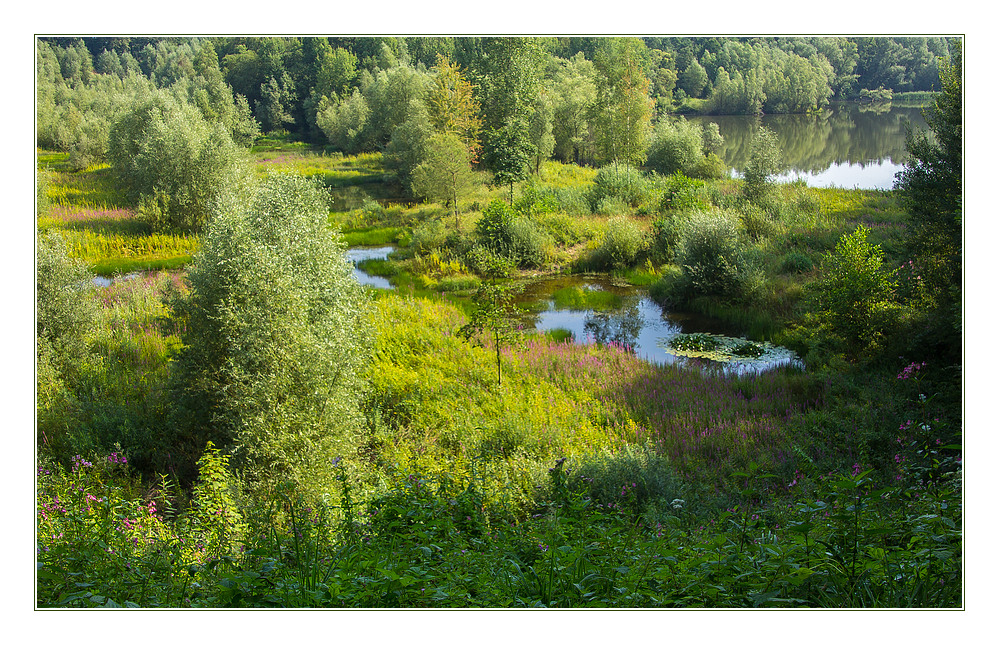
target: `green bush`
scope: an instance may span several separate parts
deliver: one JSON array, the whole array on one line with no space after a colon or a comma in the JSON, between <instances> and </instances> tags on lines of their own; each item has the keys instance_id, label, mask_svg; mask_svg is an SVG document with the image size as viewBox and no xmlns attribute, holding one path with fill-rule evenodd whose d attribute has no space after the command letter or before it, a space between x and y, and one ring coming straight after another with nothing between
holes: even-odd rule
<instances>
[{"instance_id":1,"label":"green bush","mask_svg":"<svg viewBox=\"0 0 999 645\"><path fill-rule=\"evenodd\" d=\"M678 511L685 496L686 486L677 475L668 458L657 452L651 445L627 445L623 449L613 452L604 452L576 466L568 475L568 483L571 489L579 491L600 505L607 507L624 503L634 512L640 513L657 501L664 501L668 504L675 501Z\"/></svg>"},{"instance_id":2,"label":"green bush","mask_svg":"<svg viewBox=\"0 0 999 645\"><path fill-rule=\"evenodd\" d=\"M557 194L553 190L533 185L529 185L515 202L514 206L517 211L523 215L533 218L535 218L539 215L556 213L562 210Z\"/></svg>"},{"instance_id":3,"label":"green bush","mask_svg":"<svg viewBox=\"0 0 999 645\"><path fill-rule=\"evenodd\" d=\"M505 258L516 266L539 267L544 266L550 259L554 249L554 238L527 217L518 216L514 208L499 200L493 200L483 212L482 216L476 225L476 234L480 244L493 254Z\"/></svg>"},{"instance_id":4,"label":"green bush","mask_svg":"<svg viewBox=\"0 0 999 645\"><path fill-rule=\"evenodd\" d=\"M615 163L599 169L595 178L595 183L590 192L590 201L593 211L600 213L599 206L606 198L613 198L631 207L639 207L645 200L650 188L649 180L640 170L627 164Z\"/></svg>"},{"instance_id":5,"label":"green bush","mask_svg":"<svg viewBox=\"0 0 999 645\"><path fill-rule=\"evenodd\" d=\"M875 342L897 321L898 307L893 301L897 283L896 272L885 269L881 247L868 242L868 229L860 225L853 233L844 235L837 244L835 249L824 256L822 266L825 275L819 285L821 307L833 328L856 348L863 347Z\"/></svg>"},{"instance_id":6,"label":"green bush","mask_svg":"<svg viewBox=\"0 0 999 645\"><path fill-rule=\"evenodd\" d=\"M608 222L605 232L603 241L597 252L601 264L619 270L632 266L638 258L645 245L645 240L642 232L636 224L626 217L615 217Z\"/></svg>"},{"instance_id":7,"label":"green bush","mask_svg":"<svg viewBox=\"0 0 999 645\"><path fill-rule=\"evenodd\" d=\"M659 206L661 212L670 211L701 210L708 210L711 206L711 199L704 181L690 178L678 171L664 178L662 183L663 191Z\"/></svg>"},{"instance_id":8,"label":"green bush","mask_svg":"<svg viewBox=\"0 0 999 645\"><path fill-rule=\"evenodd\" d=\"M664 119L655 127L648 148L646 165L664 176L679 172L689 176L695 174L695 169L703 157L704 135L702 128L682 118L676 119Z\"/></svg>"},{"instance_id":9,"label":"green bush","mask_svg":"<svg viewBox=\"0 0 999 645\"><path fill-rule=\"evenodd\" d=\"M175 300L175 315L184 318L183 348L177 357L174 386L178 451L189 457L199 454L208 440L235 453L235 463L250 477L273 481L286 479L315 488L330 480L329 458L355 450L360 426L359 404L363 389L360 373L368 357L369 338L364 291L354 279L339 236L328 228L329 197L319 183L292 175L273 175L263 182L252 203L235 206L212 219L189 273L190 296Z\"/></svg>"},{"instance_id":10,"label":"green bush","mask_svg":"<svg viewBox=\"0 0 999 645\"><path fill-rule=\"evenodd\" d=\"M421 223L414 228L411 241L409 247L417 253L428 253L432 251L437 250L447 245L450 232L442 219L430 219Z\"/></svg>"},{"instance_id":11,"label":"green bush","mask_svg":"<svg viewBox=\"0 0 999 645\"><path fill-rule=\"evenodd\" d=\"M218 200L246 186L248 174L244 152L234 143L228 130L220 122L208 123L196 107L176 100L164 91L137 102L110 128L108 158L122 189L134 203L140 206L140 214L157 230L198 230L208 222Z\"/></svg>"},{"instance_id":12,"label":"green bush","mask_svg":"<svg viewBox=\"0 0 999 645\"><path fill-rule=\"evenodd\" d=\"M739 204L738 209L743 228L748 236L754 240L764 240L778 237L784 233L785 229L781 223L763 207L756 203L743 201Z\"/></svg>"},{"instance_id":13,"label":"green bush","mask_svg":"<svg viewBox=\"0 0 999 645\"><path fill-rule=\"evenodd\" d=\"M607 217L616 217L628 214L630 210L627 202L619 196L609 195L601 198L594 204L593 211L595 214Z\"/></svg>"},{"instance_id":14,"label":"green bush","mask_svg":"<svg viewBox=\"0 0 999 645\"><path fill-rule=\"evenodd\" d=\"M740 239L736 220L724 211L715 211L710 213L696 214L689 219L684 229L677 253L677 264L682 267L687 287L693 296L708 295L731 299L740 297L748 277L747 263Z\"/></svg>"},{"instance_id":15,"label":"green bush","mask_svg":"<svg viewBox=\"0 0 999 645\"><path fill-rule=\"evenodd\" d=\"M701 179L723 179L729 176L729 168L722 159L712 152L709 152L697 162L692 170L692 176Z\"/></svg>"},{"instance_id":16,"label":"green bush","mask_svg":"<svg viewBox=\"0 0 999 645\"><path fill-rule=\"evenodd\" d=\"M782 256L780 260L779 269L780 273L784 274L797 273L807 273L813 269L813 264L810 258L806 255L798 251L792 251Z\"/></svg>"},{"instance_id":17,"label":"green bush","mask_svg":"<svg viewBox=\"0 0 999 645\"><path fill-rule=\"evenodd\" d=\"M749 159L743 172L744 180L743 188L744 194L749 201L760 204L765 210L769 210L768 205L772 205L777 198L775 194L774 176L780 173L784 167L780 146L776 135L772 130L761 126L753 137Z\"/></svg>"},{"instance_id":18,"label":"green bush","mask_svg":"<svg viewBox=\"0 0 999 645\"><path fill-rule=\"evenodd\" d=\"M543 213L533 218L536 224L550 235L559 246L571 246L581 242L584 238L583 232L576 219L564 212Z\"/></svg>"},{"instance_id":19,"label":"green bush","mask_svg":"<svg viewBox=\"0 0 999 645\"><path fill-rule=\"evenodd\" d=\"M681 240L689 215L676 213L678 214L670 214L656 218L651 225L648 236L648 248L653 261L660 264L673 262L676 256L676 252Z\"/></svg>"},{"instance_id":20,"label":"green bush","mask_svg":"<svg viewBox=\"0 0 999 645\"><path fill-rule=\"evenodd\" d=\"M498 255L505 255L510 243L510 225L517 216L515 209L503 201L493 199L483 211L481 217L476 224L476 234L479 241L483 246Z\"/></svg>"},{"instance_id":21,"label":"green bush","mask_svg":"<svg viewBox=\"0 0 999 645\"><path fill-rule=\"evenodd\" d=\"M518 265L524 267L539 268L548 264L553 255L555 243L551 235L539 227L532 221L525 217L517 217L509 224L508 231L509 240L506 255Z\"/></svg>"}]
</instances>

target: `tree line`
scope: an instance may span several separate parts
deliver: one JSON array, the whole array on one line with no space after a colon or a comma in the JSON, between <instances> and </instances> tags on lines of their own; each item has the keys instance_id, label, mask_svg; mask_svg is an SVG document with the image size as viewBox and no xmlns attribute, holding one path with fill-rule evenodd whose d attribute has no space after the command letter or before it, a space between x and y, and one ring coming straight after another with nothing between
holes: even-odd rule
<instances>
[{"instance_id":1,"label":"tree line","mask_svg":"<svg viewBox=\"0 0 999 645\"><path fill-rule=\"evenodd\" d=\"M156 38L105 37L97 38L50 38L38 40L38 137L40 146L73 151L82 164L99 155L109 114L122 108L121 98L163 87L199 106L207 118L225 123L237 140L251 138L259 131L286 130L297 138L351 152L381 149L388 145L397 127L419 128L419 101L434 101L425 96L441 74L461 77L470 86L482 128L482 148L469 148L484 155L513 143L519 157L591 163L633 159L643 140L638 134L650 123L686 110L716 113L796 113L819 109L834 99L858 98L862 90L922 91L935 90L939 57L948 55L951 45L945 38L845 37L778 38L420 37L256 37ZM495 158L488 165L495 170L505 163Z\"/></svg>"}]
</instances>

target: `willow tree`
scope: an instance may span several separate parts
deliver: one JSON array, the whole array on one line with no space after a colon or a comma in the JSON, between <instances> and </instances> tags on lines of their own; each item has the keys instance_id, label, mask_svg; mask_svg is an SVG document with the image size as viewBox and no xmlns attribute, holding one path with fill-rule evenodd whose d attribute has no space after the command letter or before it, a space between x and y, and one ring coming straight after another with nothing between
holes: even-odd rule
<instances>
[{"instance_id":1,"label":"willow tree","mask_svg":"<svg viewBox=\"0 0 999 645\"><path fill-rule=\"evenodd\" d=\"M177 100L166 91L158 91L147 98L135 100L130 109L112 124L109 134L108 157L119 186L133 202L139 205L141 214L157 229L199 230L208 221L214 204L221 195L246 186L249 175L244 151L235 144L229 132L221 122L207 122L197 107Z\"/></svg>"},{"instance_id":2,"label":"willow tree","mask_svg":"<svg viewBox=\"0 0 999 645\"><path fill-rule=\"evenodd\" d=\"M365 318L366 299L344 255L345 246L338 234L328 228L329 195L318 183L293 175L272 175L264 181L249 204L232 199L210 222L202 239L202 247L188 272L190 295L175 302L175 314L185 320L184 345L176 361L174 391L176 396L175 447L191 460L201 454L207 441L231 451L249 479L287 480L320 485L330 480L329 459L354 450L360 426L359 406L363 390L361 372L369 350L369 333Z\"/></svg>"}]
</instances>

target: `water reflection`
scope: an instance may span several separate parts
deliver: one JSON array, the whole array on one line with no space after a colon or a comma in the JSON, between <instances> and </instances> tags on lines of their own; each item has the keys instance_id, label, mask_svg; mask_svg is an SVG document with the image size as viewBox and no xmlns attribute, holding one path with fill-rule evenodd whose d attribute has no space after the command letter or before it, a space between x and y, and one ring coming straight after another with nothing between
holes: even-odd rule
<instances>
[{"instance_id":1,"label":"water reflection","mask_svg":"<svg viewBox=\"0 0 999 645\"><path fill-rule=\"evenodd\" d=\"M372 259L386 259L390 253L395 249L391 246L384 247L357 247L351 248L346 251L347 260L354 266L353 273L355 278L360 284L370 286L381 289L394 289L388 279L378 276L371 275L357 268L357 264L365 260Z\"/></svg>"},{"instance_id":2,"label":"water reflection","mask_svg":"<svg viewBox=\"0 0 999 645\"><path fill-rule=\"evenodd\" d=\"M854 103L838 103L813 114L746 116L733 115L688 117L690 121L698 123L716 122L725 141L719 155L731 168L741 171L748 162L753 135L758 127L765 126L774 131L778 139L784 160L789 170L783 180L802 178L811 186L838 186L848 188L891 189L895 175L907 158L905 145L907 124L919 131L928 129L920 107L871 106Z\"/></svg>"},{"instance_id":3,"label":"water reflection","mask_svg":"<svg viewBox=\"0 0 999 645\"><path fill-rule=\"evenodd\" d=\"M524 311L521 321L524 327L542 332L560 330L571 333L573 342L623 346L642 359L659 364L682 364L739 374L763 371L784 364L801 364L789 353L783 353L773 359L723 362L679 357L669 351L669 340L681 333L707 333L737 336L737 331L716 320L686 312L666 312L643 292L630 285L619 284L603 276L561 276L537 280L527 285L516 302ZM562 307L556 306L554 293L568 288L578 288L585 292L606 291L616 295L615 306L603 309ZM367 274L356 267L357 263L370 258L385 259L395 248L390 246L374 248L352 248L347 251L347 257L354 265L355 278L362 284L389 289L393 288L387 279Z\"/></svg>"},{"instance_id":4,"label":"water reflection","mask_svg":"<svg viewBox=\"0 0 999 645\"><path fill-rule=\"evenodd\" d=\"M533 311L524 315L524 325L540 331L564 330L570 332L575 343L616 344L625 347L644 360L660 364L682 364L737 374L753 373L788 364L801 366L800 362L789 352L774 353L772 359L719 362L706 359L692 359L677 356L668 350L669 340L681 333L710 333L728 335L738 335L736 331L716 320L690 313L666 312L642 292L631 286L617 284L606 278L594 276L571 276L540 280L528 285L520 299L520 305ZM610 290L621 298L621 306L608 310L576 309L556 306L553 294L568 287L579 287L585 290Z\"/></svg>"}]
</instances>

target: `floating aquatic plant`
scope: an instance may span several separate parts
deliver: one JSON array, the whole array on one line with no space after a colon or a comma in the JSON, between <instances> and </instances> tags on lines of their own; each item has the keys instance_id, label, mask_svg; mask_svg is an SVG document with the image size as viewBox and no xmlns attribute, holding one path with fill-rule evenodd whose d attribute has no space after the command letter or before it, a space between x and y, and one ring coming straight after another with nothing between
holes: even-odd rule
<instances>
[{"instance_id":1,"label":"floating aquatic plant","mask_svg":"<svg viewBox=\"0 0 999 645\"><path fill-rule=\"evenodd\" d=\"M679 334L659 343L670 353L682 357L708 360L722 363L737 362L744 364L757 363L771 363L775 364L794 363L797 359L793 352L787 349L764 342L755 342L744 339L705 333L695 333L691 334Z\"/></svg>"}]
</instances>

